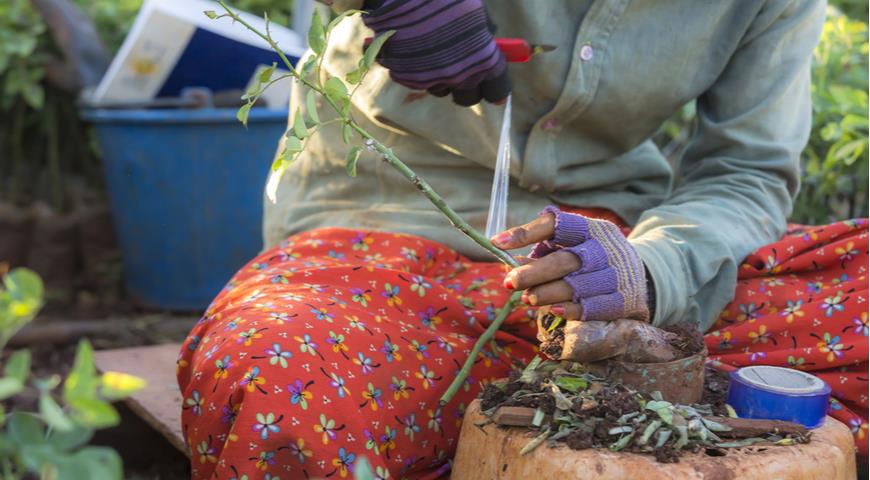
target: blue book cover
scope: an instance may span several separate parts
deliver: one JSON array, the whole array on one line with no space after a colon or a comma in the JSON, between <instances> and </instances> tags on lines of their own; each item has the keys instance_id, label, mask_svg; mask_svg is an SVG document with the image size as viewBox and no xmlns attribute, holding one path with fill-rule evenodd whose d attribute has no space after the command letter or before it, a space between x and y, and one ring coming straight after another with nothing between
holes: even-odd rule
<instances>
[{"instance_id":1,"label":"blue book cover","mask_svg":"<svg viewBox=\"0 0 870 480\"><path fill-rule=\"evenodd\" d=\"M220 4L207 0L147 0L143 5L124 43L90 99L96 105L109 103L116 104L147 102L159 98L177 97L185 87L204 87L216 92L231 90L246 90L254 82L258 72L274 63L282 64L280 59L267 43L248 30L226 18L211 20L202 13L207 10L221 11ZM305 51L304 41L295 31L271 23L270 28L273 37L290 60L295 63ZM290 79L274 84L263 98L268 108L283 109L288 107ZM243 14L245 20L262 30L266 27L263 18L249 14ZM288 73L278 68L273 76Z\"/></svg>"}]
</instances>

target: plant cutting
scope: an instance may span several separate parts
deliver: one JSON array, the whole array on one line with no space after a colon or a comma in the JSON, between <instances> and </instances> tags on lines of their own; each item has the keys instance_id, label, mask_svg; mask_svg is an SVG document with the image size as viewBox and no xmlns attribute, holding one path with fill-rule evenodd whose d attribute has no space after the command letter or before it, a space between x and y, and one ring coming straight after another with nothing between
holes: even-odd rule
<instances>
[{"instance_id":1,"label":"plant cutting","mask_svg":"<svg viewBox=\"0 0 870 480\"><path fill-rule=\"evenodd\" d=\"M401 174L431 202L450 222L453 226L503 263L515 268L520 264L508 253L498 248L482 233L475 229L448 205L447 201L432 188L430 184L393 153L391 149L375 138L355 121L351 112L351 100L373 65L382 46L394 32L388 31L376 37L366 49L355 70L345 73L344 79L330 75L321 68L330 34L343 18L362 13L357 10L346 11L325 25L317 9L314 12L308 38L311 54L299 69L292 64L271 36L269 29L270 19L265 15L265 31L261 31L246 21L221 0L222 13L211 11L203 12L211 19L229 18L245 27L270 45L290 73L273 79L276 63L262 72L256 83L242 98L248 102L239 109L237 117L242 124L246 124L250 110L265 90L275 83L289 79L300 83L306 90L307 116L298 111L294 113L292 127L286 132L285 147L273 163L266 189L267 197L274 202L278 183L288 167L305 149L308 139L317 133L321 126L336 123L342 125L342 141L353 146L346 157L346 169L349 176L356 177L357 163L364 148L379 154L381 159ZM481 349L492 340L495 334L521 297L521 292L516 291L498 311L493 321L476 342L461 369L441 398L440 405L446 405L464 383ZM326 101L335 114L335 118L321 119L316 108L318 100Z\"/></svg>"}]
</instances>

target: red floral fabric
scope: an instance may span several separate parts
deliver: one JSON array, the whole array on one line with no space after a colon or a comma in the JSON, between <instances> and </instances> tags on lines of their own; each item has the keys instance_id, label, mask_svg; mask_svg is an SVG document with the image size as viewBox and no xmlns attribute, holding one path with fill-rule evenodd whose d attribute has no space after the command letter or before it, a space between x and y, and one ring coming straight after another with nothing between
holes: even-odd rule
<instances>
[{"instance_id":1,"label":"red floral fabric","mask_svg":"<svg viewBox=\"0 0 870 480\"><path fill-rule=\"evenodd\" d=\"M485 329L510 294L500 286L505 272L500 264L469 261L446 246L414 236L372 231L325 228L296 235L254 259L233 277L189 335L178 358L178 379L183 398L182 424L191 453L193 479L248 479L348 478L361 457L366 457L380 479L436 477L448 471L465 407L476 396L480 384L506 375L512 363L525 364L536 352L534 312L524 307L513 312L494 341L482 351L468 381L448 406L439 409L438 400L470 351L476 337ZM820 228L796 229L782 240L753 254L744 265L734 303L727 308L706 340L714 359L724 365L766 364L787 365L812 371L833 385L832 415L849 424L866 453L867 407L867 222L851 221Z\"/></svg>"},{"instance_id":2,"label":"red floral fabric","mask_svg":"<svg viewBox=\"0 0 870 480\"><path fill-rule=\"evenodd\" d=\"M824 227L792 226L784 238L753 253L741 265L735 297L705 337L711 359L727 367L736 367L757 364L784 366L811 372L827 382L833 388L829 414L848 425L854 434L857 450L865 457L868 452L868 299L868 231L866 219L839 222Z\"/></svg>"}]
</instances>

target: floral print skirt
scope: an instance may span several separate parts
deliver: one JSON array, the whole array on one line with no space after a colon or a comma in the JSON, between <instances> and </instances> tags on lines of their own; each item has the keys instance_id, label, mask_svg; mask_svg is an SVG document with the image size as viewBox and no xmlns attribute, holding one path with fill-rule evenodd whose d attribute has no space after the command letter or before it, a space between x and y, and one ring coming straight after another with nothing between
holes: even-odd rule
<instances>
[{"instance_id":1,"label":"floral print skirt","mask_svg":"<svg viewBox=\"0 0 870 480\"><path fill-rule=\"evenodd\" d=\"M475 340L510 294L501 285L506 268L499 264L470 261L444 245L414 236L374 231L326 228L295 235L254 259L231 279L184 342L178 361L178 379L183 398L182 426L190 451L193 479L257 479L348 478L364 456L380 479L435 478L448 472L465 407L477 394L480 384L506 375L512 364L523 365L536 353L534 312L527 308L515 309L497 336L480 354L470 377L450 404L439 409L438 400L468 355ZM862 454L867 452L867 221L848 221L824 227L795 227L787 236L749 256L742 268L735 298L706 337L713 360L725 368L751 364L783 365L814 372L832 386L831 415L851 426Z\"/></svg>"}]
</instances>

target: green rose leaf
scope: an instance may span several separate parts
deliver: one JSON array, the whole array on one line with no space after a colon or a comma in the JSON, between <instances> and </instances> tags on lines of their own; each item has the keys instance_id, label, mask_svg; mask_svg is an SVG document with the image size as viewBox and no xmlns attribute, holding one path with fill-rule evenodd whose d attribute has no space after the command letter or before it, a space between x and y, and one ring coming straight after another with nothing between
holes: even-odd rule
<instances>
[{"instance_id":1,"label":"green rose leaf","mask_svg":"<svg viewBox=\"0 0 870 480\"><path fill-rule=\"evenodd\" d=\"M301 111L297 110L294 120L293 127L293 131L296 137L300 139L305 139L309 133L302 115Z\"/></svg>"},{"instance_id":2,"label":"green rose leaf","mask_svg":"<svg viewBox=\"0 0 870 480\"><path fill-rule=\"evenodd\" d=\"M315 65L317 64L318 58L316 55L311 55L306 61L303 65L301 71L303 76L308 76L313 70Z\"/></svg>"},{"instance_id":3,"label":"green rose leaf","mask_svg":"<svg viewBox=\"0 0 870 480\"><path fill-rule=\"evenodd\" d=\"M277 64L273 62L271 66L266 68L262 70L259 76L259 83L265 83L269 82L276 68Z\"/></svg>"},{"instance_id":4,"label":"green rose leaf","mask_svg":"<svg viewBox=\"0 0 870 480\"><path fill-rule=\"evenodd\" d=\"M298 153L302 151L302 143L299 139L292 135L288 135L285 141L285 145L284 152L285 156L288 154L293 154Z\"/></svg>"},{"instance_id":5,"label":"green rose leaf","mask_svg":"<svg viewBox=\"0 0 870 480\"><path fill-rule=\"evenodd\" d=\"M252 106L251 102L241 106L237 112L236 117L243 125L247 127L248 118Z\"/></svg>"},{"instance_id":6,"label":"green rose leaf","mask_svg":"<svg viewBox=\"0 0 870 480\"><path fill-rule=\"evenodd\" d=\"M313 90L308 90L306 98L306 112L310 121L315 125L319 124L320 122L319 116L317 111L316 96L317 92Z\"/></svg>"},{"instance_id":7,"label":"green rose leaf","mask_svg":"<svg viewBox=\"0 0 870 480\"><path fill-rule=\"evenodd\" d=\"M337 77L331 77L326 82L324 86L324 92L328 99L332 101L342 115L346 115L349 107L349 97L347 88L343 82Z\"/></svg>"},{"instance_id":8,"label":"green rose leaf","mask_svg":"<svg viewBox=\"0 0 870 480\"><path fill-rule=\"evenodd\" d=\"M349 123L345 123L343 126L342 131L342 137L343 141L345 144L349 144L351 140L351 136L353 131L352 128Z\"/></svg>"},{"instance_id":9,"label":"green rose leaf","mask_svg":"<svg viewBox=\"0 0 870 480\"><path fill-rule=\"evenodd\" d=\"M361 10L350 9L343 12L336 17L331 21L329 23L326 28L326 31L329 32L336 26L345 18L353 15L358 14L365 13Z\"/></svg>"},{"instance_id":10,"label":"green rose leaf","mask_svg":"<svg viewBox=\"0 0 870 480\"><path fill-rule=\"evenodd\" d=\"M216 12L212 10L208 10L203 12L207 17L213 20L218 18L218 14Z\"/></svg>"},{"instance_id":11,"label":"green rose leaf","mask_svg":"<svg viewBox=\"0 0 870 480\"><path fill-rule=\"evenodd\" d=\"M362 151L362 147L353 147L348 153L346 160L346 166L347 174L351 177L357 177L357 164L360 157Z\"/></svg>"},{"instance_id":12,"label":"green rose leaf","mask_svg":"<svg viewBox=\"0 0 870 480\"><path fill-rule=\"evenodd\" d=\"M349 84L355 85L361 82L362 77L365 72L364 68L359 68L346 74L345 79Z\"/></svg>"},{"instance_id":13,"label":"green rose leaf","mask_svg":"<svg viewBox=\"0 0 870 480\"><path fill-rule=\"evenodd\" d=\"M395 30L390 30L375 38L365 51L363 58L363 63L367 70L369 68L375 63L377 56L384 44L391 36L395 34Z\"/></svg>"},{"instance_id":14,"label":"green rose leaf","mask_svg":"<svg viewBox=\"0 0 870 480\"><path fill-rule=\"evenodd\" d=\"M325 33L319 10L318 8L314 8L310 27L308 33L308 39L309 47L318 55L322 53L326 46Z\"/></svg>"}]
</instances>

